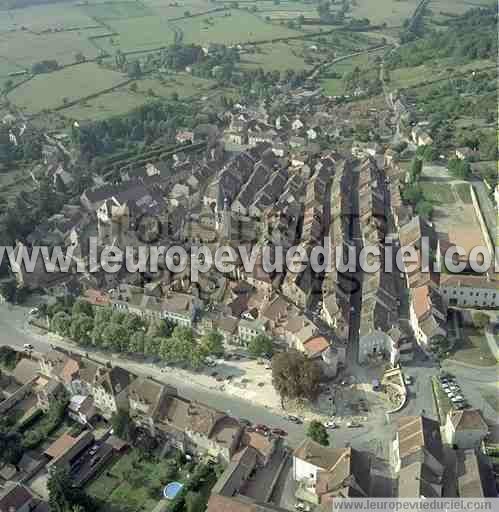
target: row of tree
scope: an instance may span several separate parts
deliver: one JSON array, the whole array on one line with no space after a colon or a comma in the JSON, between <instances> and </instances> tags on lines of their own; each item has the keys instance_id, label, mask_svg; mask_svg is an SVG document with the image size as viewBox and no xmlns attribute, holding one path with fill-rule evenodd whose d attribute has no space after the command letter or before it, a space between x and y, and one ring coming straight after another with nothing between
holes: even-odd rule
<instances>
[{"instance_id":1,"label":"row of tree","mask_svg":"<svg viewBox=\"0 0 499 512\"><path fill-rule=\"evenodd\" d=\"M200 338L196 338L191 328L177 326L166 320L147 320L136 315L117 311L107 307L94 308L84 301L78 299L70 309L60 302L47 308L51 330L62 336L69 337L82 346L89 346L112 351L139 354L160 359L169 364L186 364L193 368L201 368L207 356L221 357L224 353L223 336L216 330L210 331Z\"/></svg>"}]
</instances>

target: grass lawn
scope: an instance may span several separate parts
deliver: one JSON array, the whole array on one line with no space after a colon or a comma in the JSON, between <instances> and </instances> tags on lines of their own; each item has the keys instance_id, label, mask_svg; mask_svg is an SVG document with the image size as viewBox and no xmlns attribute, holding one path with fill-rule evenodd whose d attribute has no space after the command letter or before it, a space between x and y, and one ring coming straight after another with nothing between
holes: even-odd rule
<instances>
[{"instance_id":1,"label":"grass lawn","mask_svg":"<svg viewBox=\"0 0 499 512\"><path fill-rule=\"evenodd\" d=\"M87 488L88 493L98 499L107 502L113 511L115 508L121 512L151 511L162 496L163 487L172 479L167 478L170 459L153 460L149 461L141 458L138 451L134 450L127 453L93 481ZM182 481L182 474L177 478Z\"/></svg>"},{"instance_id":2,"label":"grass lawn","mask_svg":"<svg viewBox=\"0 0 499 512\"><path fill-rule=\"evenodd\" d=\"M0 10L0 32L6 31L14 29L19 31L23 26L31 30L37 32L50 28L65 28L82 27L95 25L95 22L84 13L78 6L64 3L36 5L16 9L6 10Z\"/></svg>"},{"instance_id":3,"label":"grass lawn","mask_svg":"<svg viewBox=\"0 0 499 512\"><path fill-rule=\"evenodd\" d=\"M22 85L9 94L9 99L17 106L30 113L37 113L45 109L54 108L63 104L63 97L71 101L97 92L116 85L127 79L120 73L104 69L93 63L87 63L51 73L38 75L28 82Z\"/></svg>"},{"instance_id":4,"label":"grass lawn","mask_svg":"<svg viewBox=\"0 0 499 512\"><path fill-rule=\"evenodd\" d=\"M448 204L455 203L455 197L449 185L438 183L432 182L422 181L420 182L423 192L424 198L428 201L432 203L439 204Z\"/></svg>"},{"instance_id":5,"label":"grass lawn","mask_svg":"<svg viewBox=\"0 0 499 512\"><path fill-rule=\"evenodd\" d=\"M404 20L412 15L420 0L408 0L404 1L390 0L358 0L352 3L352 16L356 18L369 18L372 24L378 24L386 22L388 26L400 26Z\"/></svg>"},{"instance_id":6,"label":"grass lawn","mask_svg":"<svg viewBox=\"0 0 499 512\"><path fill-rule=\"evenodd\" d=\"M454 184L453 187L454 189L457 193L462 202L467 203L465 204L470 204L472 203L472 199L470 189L470 185L468 184L462 183L464 184Z\"/></svg>"},{"instance_id":7,"label":"grass lawn","mask_svg":"<svg viewBox=\"0 0 499 512\"><path fill-rule=\"evenodd\" d=\"M390 70L390 88L397 88L413 87L421 83L428 81L448 78L450 74L458 74L473 70L477 70L494 65L492 61L487 59L475 60L466 64L455 63L452 59L442 59L429 62L431 63L418 66L405 68L398 68L394 70Z\"/></svg>"},{"instance_id":8,"label":"grass lawn","mask_svg":"<svg viewBox=\"0 0 499 512\"><path fill-rule=\"evenodd\" d=\"M246 11L232 10L217 16L203 16L176 21L174 25L183 31L183 42L187 44L191 43L204 44L210 43L233 44L300 35L300 31L289 29L284 26L272 24L263 20L257 16Z\"/></svg>"},{"instance_id":9,"label":"grass lawn","mask_svg":"<svg viewBox=\"0 0 499 512\"><path fill-rule=\"evenodd\" d=\"M345 91L344 88L344 84L343 80L339 79L325 79L320 82L326 94L333 96L343 95Z\"/></svg>"},{"instance_id":10,"label":"grass lawn","mask_svg":"<svg viewBox=\"0 0 499 512\"><path fill-rule=\"evenodd\" d=\"M88 39L84 32L72 31L74 32L61 32L37 35L33 33L17 31L17 32L0 34L0 55L7 56L10 62L14 63L21 68L30 68L33 63L48 59L54 59L63 65L75 62L75 54L81 51L86 58L95 58L98 54L98 50Z\"/></svg>"},{"instance_id":11,"label":"grass lawn","mask_svg":"<svg viewBox=\"0 0 499 512\"><path fill-rule=\"evenodd\" d=\"M84 120L88 119L99 120L126 113L148 102L153 101L160 97L171 97L173 92L177 92L180 97L186 97L207 95L211 92L210 87L215 83L211 81L194 77L187 74L177 74L177 75L165 77L165 82L161 83L157 78L147 78L136 82L138 88L138 92L131 92L128 87L121 88L117 90L63 110L61 113L66 117L79 120ZM153 89L156 96L148 96L148 89Z\"/></svg>"},{"instance_id":12,"label":"grass lawn","mask_svg":"<svg viewBox=\"0 0 499 512\"><path fill-rule=\"evenodd\" d=\"M108 22L109 26L120 35L107 38L101 38L94 41L99 47L113 55L119 49L124 52L136 50L150 50L156 48L167 46L173 43L174 33L173 29L166 19L158 16L146 16L138 18L120 19L112 20Z\"/></svg>"},{"instance_id":13,"label":"grass lawn","mask_svg":"<svg viewBox=\"0 0 499 512\"><path fill-rule=\"evenodd\" d=\"M139 2L121 2L109 2L97 4L91 4L83 5L81 8L88 17L105 20L118 19L123 19L154 15L153 9Z\"/></svg>"},{"instance_id":14,"label":"grass lawn","mask_svg":"<svg viewBox=\"0 0 499 512\"><path fill-rule=\"evenodd\" d=\"M26 68L18 64L10 59L6 57L0 56L0 78L7 80L8 79L15 80L20 78L16 77L9 77L10 73L21 71Z\"/></svg>"},{"instance_id":15,"label":"grass lawn","mask_svg":"<svg viewBox=\"0 0 499 512\"><path fill-rule=\"evenodd\" d=\"M499 414L499 399L498 395L489 391L480 391L480 393L483 399Z\"/></svg>"},{"instance_id":16,"label":"grass lawn","mask_svg":"<svg viewBox=\"0 0 499 512\"><path fill-rule=\"evenodd\" d=\"M290 69L297 71L308 69L310 68L304 61L301 55L302 49L297 45L291 45L283 42L271 44L261 45L257 47L259 53L248 54L244 54L241 59L241 64L243 68L262 68L266 71L276 70L283 71Z\"/></svg>"},{"instance_id":17,"label":"grass lawn","mask_svg":"<svg viewBox=\"0 0 499 512\"><path fill-rule=\"evenodd\" d=\"M495 366L497 362L490 351L487 341L483 333L477 329L469 327L465 327L463 330L462 339L458 340L450 353L450 359L477 366L485 366L483 367Z\"/></svg>"}]
</instances>

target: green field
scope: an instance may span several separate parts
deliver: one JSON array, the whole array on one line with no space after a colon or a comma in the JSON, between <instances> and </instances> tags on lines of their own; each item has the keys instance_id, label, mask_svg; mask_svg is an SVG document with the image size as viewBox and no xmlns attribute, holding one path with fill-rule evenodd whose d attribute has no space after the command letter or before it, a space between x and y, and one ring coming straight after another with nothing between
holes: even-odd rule
<instances>
[{"instance_id":1,"label":"green field","mask_svg":"<svg viewBox=\"0 0 499 512\"><path fill-rule=\"evenodd\" d=\"M64 97L71 101L90 95L107 88L113 87L126 79L121 73L103 69L93 62L71 67L53 73L37 75L33 79L17 88L9 95L9 99L17 106L29 113L37 113L45 109L50 109L62 105Z\"/></svg>"},{"instance_id":2,"label":"green field","mask_svg":"<svg viewBox=\"0 0 499 512\"><path fill-rule=\"evenodd\" d=\"M450 354L449 358L476 366L482 366L486 367L490 366L494 366L498 363L490 351L487 341L483 332L474 328L465 328L461 339L457 341L457 342Z\"/></svg>"},{"instance_id":3,"label":"green field","mask_svg":"<svg viewBox=\"0 0 499 512\"><path fill-rule=\"evenodd\" d=\"M401 1L391 0L357 0L353 2L352 15L356 18L368 18L372 24L376 24L387 23L388 26L401 26L404 20L411 16L415 10L420 0L405 0Z\"/></svg>"},{"instance_id":4,"label":"green field","mask_svg":"<svg viewBox=\"0 0 499 512\"><path fill-rule=\"evenodd\" d=\"M62 32L37 35L32 33L22 32L4 33L0 35L0 56L7 58L21 68L30 68L32 64L47 59L54 59L58 61L60 65L69 64L74 62L76 53L81 52L89 59L94 58L99 54L98 49L83 35L76 31L72 32Z\"/></svg>"},{"instance_id":5,"label":"green field","mask_svg":"<svg viewBox=\"0 0 499 512\"><path fill-rule=\"evenodd\" d=\"M297 71L305 70L311 68L303 61L303 43L292 44L291 43L275 43L256 46L256 53L247 54L241 55L241 63L243 68L262 68L266 71L276 70L283 71L290 69Z\"/></svg>"},{"instance_id":6,"label":"green field","mask_svg":"<svg viewBox=\"0 0 499 512\"><path fill-rule=\"evenodd\" d=\"M82 27L95 25L95 22L84 13L78 6L69 4L58 3L56 4L47 4L36 6L31 6L20 9L4 10L0 10L0 32L12 30L21 30L21 27L37 32L48 29L66 29L76 27Z\"/></svg>"},{"instance_id":7,"label":"green field","mask_svg":"<svg viewBox=\"0 0 499 512\"><path fill-rule=\"evenodd\" d=\"M300 32L280 25L275 25L265 21L255 15L244 11L235 10L226 12L229 16L222 15L220 16L201 16L177 21L175 24L183 33L183 42L187 44L192 43L206 44L211 43L232 44L279 38L300 35Z\"/></svg>"},{"instance_id":8,"label":"green field","mask_svg":"<svg viewBox=\"0 0 499 512\"><path fill-rule=\"evenodd\" d=\"M324 91L327 95L334 96L339 96L345 93L343 80L339 79L325 79L321 81L321 86L323 87Z\"/></svg>"},{"instance_id":9,"label":"green field","mask_svg":"<svg viewBox=\"0 0 499 512\"><path fill-rule=\"evenodd\" d=\"M128 87L121 88L117 90L63 110L62 114L68 118L80 120L93 119L99 120L123 114L148 102L153 101L159 97L171 97L173 92L177 92L180 97L201 96L210 93L209 89L215 83L209 80L198 79L186 74L180 74L168 79L164 85L154 79L137 80L138 92L131 92ZM149 89L153 90L156 96L151 96L147 93Z\"/></svg>"},{"instance_id":10,"label":"green field","mask_svg":"<svg viewBox=\"0 0 499 512\"><path fill-rule=\"evenodd\" d=\"M440 21L446 21L451 19L443 13L450 13L455 15L459 15L463 14L472 7L487 6L493 3L489 0L431 0L430 4L429 6L433 15L433 19Z\"/></svg>"},{"instance_id":11,"label":"green field","mask_svg":"<svg viewBox=\"0 0 499 512\"><path fill-rule=\"evenodd\" d=\"M468 71L480 69L494 65L493 61L485 59L476 60L464 65L456 64L450 59L443 59L436 61L432 61L430 64L406 68L399 68L390 71L390 88L413 87L423 82L447 78L451 74L464 73Z\"/></svg>"},{"instance_id":12,"label":"green field","mask_svg":"<svg viewBox=\"0 0 499 512\"><path fill-rule=\"evenodd\" d=\"M156 16L146 16L146 17L115 20L111 20L108 24L118 35L108 38L96 39L96 43L105 51L113 54L119 49L124 52L139 50L149 50L167 46L173 43L174 33L172 26L166 20Z\"/></svg>"},{"instance_id":13,"label":"green field","mask_svg":"<svg viewBox=\"0 0 499 512\"><path fill-rule=\"evenodd\" d=\"M108 20L133 18L147 16L153 16L154 12L151 8L138 2L121 2L111 2L92 4L86 4L81 7L85 14L92 18L99 20Z\"/></svg>"}]
</instances>

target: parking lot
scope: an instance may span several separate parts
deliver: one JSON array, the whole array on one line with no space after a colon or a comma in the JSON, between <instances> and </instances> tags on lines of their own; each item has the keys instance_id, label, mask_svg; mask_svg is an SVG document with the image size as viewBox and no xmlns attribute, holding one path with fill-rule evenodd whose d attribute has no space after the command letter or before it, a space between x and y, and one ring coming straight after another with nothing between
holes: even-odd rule
<instances>
[{"instance_id":1,"label":"parking lot","mask_svg":"<svg viewBox=\"0 0 499 512\"><path fill-rule=\"evenodd\" d=\"M455 377L448 373L444 373L438 377L438 380L442 389L451 403L451 404L454 409L461 410L471 406L469 404L465 399L464 394Z\"/></svg>"}]
</instances>

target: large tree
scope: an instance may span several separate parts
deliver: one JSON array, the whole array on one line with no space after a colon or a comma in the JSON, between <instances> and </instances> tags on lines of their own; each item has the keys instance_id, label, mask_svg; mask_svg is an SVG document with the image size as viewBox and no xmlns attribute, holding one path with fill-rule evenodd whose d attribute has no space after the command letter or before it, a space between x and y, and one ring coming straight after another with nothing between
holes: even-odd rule
<instances>
[{"instance_id":1,"label":"large tree","mask_svg":"<svg viewBox=\"0 0 499 512\"><path fill-rule=\"evenodd\" d=\"M310 360L302 353L295 350L291 350L277 354L272 358L272 377L274 386L281 396L281 400L288 399L307 399L312 400L317 396L321 374L320 369L316 363Z\"/></svg>"},{"instance_id":2,"label":"large tree","mask_svg":"<svg viewBox=\"0 0 499 512\"><path fill-rule=\"evenodd\" d=\"M263 335L258 335L251 340L248 344L248 351L252 356L256 357L260 357L266 355L271 355L273 352L273 344L272 339L267 336Z\"/></svg>"},{"instance_id":3,"label":"large tree","mask_svg":"<svg viewBox=\"0 0 499 512\"><path fill-rule=\"evenodd\" d=\"M207 354L212 355L219 357L223 356L224 352L224 345L223 340L224 340L223 336L220 332L216 330L212 330L204 335L201 340L202 347L206 352Z\"/></svg>"},{"instance_id":4,"label":"large tree","mask_svg":"<svg viewBox=\"0 0 499 512\"><path fill-rule=\"evenodd\" d=\"M307 436L314 441L324 446L329 446L329 438L327 430L325 426L319 421L313 420L309 425L307 432Z\"/></svg>"}]
</instances>

